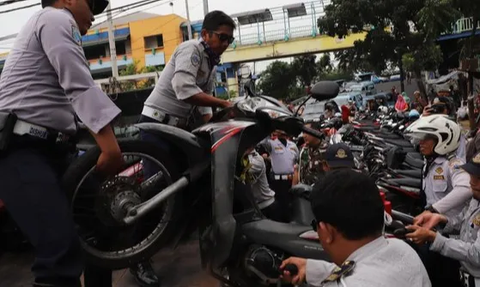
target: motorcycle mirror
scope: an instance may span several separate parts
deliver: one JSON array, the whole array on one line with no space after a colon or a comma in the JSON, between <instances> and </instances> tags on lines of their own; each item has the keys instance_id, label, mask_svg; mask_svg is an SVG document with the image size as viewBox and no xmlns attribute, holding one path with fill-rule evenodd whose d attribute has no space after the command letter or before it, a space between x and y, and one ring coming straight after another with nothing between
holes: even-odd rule
<instances>
[{"instance_id":1,"label":"motorcycle mirror","mask_svg":"<svg viewBox=\"0 0 480 287\"><path fill-rule=\"evenodd\" d=\"M311 92L311 96L315 99L319 101L323 101L334 98L338 95L339 91L339 87L338 84L332 81L320 81L314 85L310 92Z\"/></svg>"}]
</instances>

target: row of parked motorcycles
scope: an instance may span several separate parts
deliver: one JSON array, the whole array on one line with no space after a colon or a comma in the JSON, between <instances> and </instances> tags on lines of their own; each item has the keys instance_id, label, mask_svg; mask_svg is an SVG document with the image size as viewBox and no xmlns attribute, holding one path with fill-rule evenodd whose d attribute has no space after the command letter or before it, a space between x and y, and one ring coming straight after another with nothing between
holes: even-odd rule
<instances>
[{"instance_id":1,"label":"row of parked motorcycles","mask_svg":"<svg viewBox=\"0 0 480 287\"><path fill-rule=\"evenodd\" d=\"M292 209L293 216L290 223L275 222L264 217L247 185L240 180L243 169L242 160L245 151L257 144L277 129L295 135L306 133L318 138L325 138L324 132L306 127L302 119L274 98L256 94L249 82L245 88L249 95L236 102L234 106L215 113L210 122L190 132L171 126L158 123L141 123L136 125L139 131L150 133L168 144L168 150L160 149L157 144L135 138L120 140L119 144L128 165L125 170L113 178L104 178L95 172L95 165L100 154L99 147L86 145L82 153L65 172L63 182L72 206L73 213L82 246L90 262L110 269L122 269L150 258L162 248L175 246L194 232L198 231L202 266L224 286L243 287L281 285L279 267L282 261L291 256L329 260L311 226L313 217L308 199L312 186L299 185L292 188L295 198ZM393 112L381 115L364 114L351 124L340 126L331 138L332 143L342 141L350 145L355 153L358 167L370 173L393 206L385 231L392 237L406 224L410 224L419 204L420 172L423 161L412 144L403 138L402 132L412 119ZM315 84L310 95L320 102L338 96L339 88L335 82L326 81Z\"/></svg>"}]
</instances>

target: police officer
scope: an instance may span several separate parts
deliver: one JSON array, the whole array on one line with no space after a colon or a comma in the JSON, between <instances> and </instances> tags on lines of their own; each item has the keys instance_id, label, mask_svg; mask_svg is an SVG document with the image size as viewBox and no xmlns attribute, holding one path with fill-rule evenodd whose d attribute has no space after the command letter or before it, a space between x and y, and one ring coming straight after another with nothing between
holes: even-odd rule
<instances>
[{"instance_id":1,"label":"police officer","mask_svg":"<svg viewBox=\"0 0 480 287\"><path fill-rule=\"evenodd\" d=\"M292 185L294 170L294 165L298 160L299 152L297 146L291 141L287 139L287 134L284 132L279 130L275 132L276 138L272 139L268 138L262 141L260 144L268 152L271 163L271 187L276 193L276 198L284 211L287 219L288 215L288 208L291 202L289 192L288 192Z\"/></svg>"},{"instance_id":2,"label":"police officer","mask_svg":"<svg viewBox=\"0 0 480 287\"><path fill-rule=\"evenodd\" d=\"M80 286L80 276L83 270L82 252L67 199L59 184L62 170L70 151L69 138L74 136L77 130L76 115L90 131L102 151L97 163L97 169L108 174L115 174L123 163L121 152L110 124L121 111L93 81L81 44L81 35L85 35L94 20L93 15L101 13L109 2L102 0L42 0L42 10L35 13L21 30L7 59L0 80L0 116L1 126L0 179L2 186L0 194L14 220L35 248L35 261L32 267L35 279L34 286L57 286L61 287Z\"/></svg>"},{"instance_id":3,"label":"police officer","mask_svg":"<svg viewBox=\"0 0 480 287\"><path fill-rule=\"evenodd\" d=\"M462 267L460 272L464 286L480 286L480 201L480 153L477 153L470 162L459 167L466 171L470 176L470 183L473 195L469 205L465 207L461 213L454 216L447 216L439 214L431 214L415 221L415 225L406 227L414 232L406 235L413 241L418 244L431 243L430 250L437 252L444 256L452 258L459 261ZM460 232L460 239L449 239L441 234L451 234ZM443 230L439 232L432 231L431 228L435 227L439 224L443 224Z\"/></svg>"},{"instance_id":4,"label":"police officer","mask_svg":"<svg viewBox=\"0 0 480 287\"><path fill-rule=\"evenodd\" d=\"M426 202L426 211L419 216L432 212L437 212L451 216L460 213L467 201L471 198L472 194L469 187L469 178L467 173L458 167L464 163L463 159L459 158L456 153L460 143L460 126L443 115L433 115L421 118L408 127L406 132L418 140L420 140L420 152L424 155L426 164L423 169L423 188L422 193Z\"/></svg>"},{"instance_id":5,"label":"police officer","mask_svg":"<svg viewBox=\"0 0 480 287\"><path fill-rule=\"evenodd\" d=\"M223 53L234 40L233 33L236 25L232 18L220 11L212 11L204 17L201 35L201 39L183 42L176 49L172 57L163 70L154 89L145 102L140 122L156 122L166 124L190 131L194 124L199 125L198 122L194 123L196 116L206 123L212 116L212 107L225 108L231 106L231 102L211 96L215 87L216 67L220 62L220 57ZM131 270L138 282L145 286L156 286L160 283L148 261L134 266ZM141 131L140 135L143 140L155 142L166 151L170 151L170 144L157 136ZM149 172L153 169L147 161L144 166Z\"/></svg>"},{"instance_id":6,"label":"police officer","mask_svg":"<svg viewBox=\"0 0 480 287\"><path fill-rule=\"evenodd\" d=\"M323 166L324 159L323 154L325 151L326 145L327 144L320 139L304 133L303 136L305 144L300 153L299 157L299 161L297 165L295 165L295 169L293 181L293 185L300 183L310 185L314 184L318 179L324 173ZM319 124L314 122L315 123L307 123L306 126L314 129L319 130Z\"/></svg>"},{"instance_id":7,"label":"police officer","mask_svg":"<svg viewBox=\"0 0 480 287\"><path fill-rule=\"evenodd\" d=\"M431 286L428 275L420 259L413 249L404 242L397 239L387 239L383 236L384 220L384 205L374 181L367 176L349 169L329 171L324 180L314 187L311 198L312 210L315 217L312 227L317 231L320 243L333 262L291 257L282 262L282 269L288 264L295 264L299 273L293 276L288 271L284 271L283 276L285 280L297 285L305 281L311 286L340 287L381 287L385 286L398 287L412 286L425 287Z\"/></svg>"}]
</instances>

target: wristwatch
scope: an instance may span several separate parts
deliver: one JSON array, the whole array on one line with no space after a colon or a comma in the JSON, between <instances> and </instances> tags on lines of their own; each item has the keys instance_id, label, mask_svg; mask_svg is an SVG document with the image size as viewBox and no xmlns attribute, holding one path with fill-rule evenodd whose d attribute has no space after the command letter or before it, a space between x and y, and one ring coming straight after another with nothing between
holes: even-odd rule
<instances>
[{"instance_id":1,"label":"wristwatch","mask_svg":"<svg viewBox=\"0 0 480 287\"><path fill-rule=\"evenodd\" d=\"M425 210L429 211L433 213L440 213L431 205L429 206L425 209Z\"/></svg>"}]
</instances>

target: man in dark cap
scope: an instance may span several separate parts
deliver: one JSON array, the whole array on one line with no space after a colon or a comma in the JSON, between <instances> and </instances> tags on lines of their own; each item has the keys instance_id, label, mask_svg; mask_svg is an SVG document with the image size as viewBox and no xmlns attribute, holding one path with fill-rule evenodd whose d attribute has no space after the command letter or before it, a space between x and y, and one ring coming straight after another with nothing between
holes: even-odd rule
<instances>
[{"instance_id":1,"label":"man in dark cap","mask_svg":"<svg viewBox=\"0 0 480 287\"><path fill-rule=\"evenodd\" d=\"M334 144L329 146L326 151L324 156L325 160L323 164L324 171L328 171L340 169L354 169L355 167L354 156L350 149L346 144L342 143L337 143L339 144Z\"/></svg>"}]
</instances>

